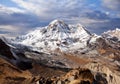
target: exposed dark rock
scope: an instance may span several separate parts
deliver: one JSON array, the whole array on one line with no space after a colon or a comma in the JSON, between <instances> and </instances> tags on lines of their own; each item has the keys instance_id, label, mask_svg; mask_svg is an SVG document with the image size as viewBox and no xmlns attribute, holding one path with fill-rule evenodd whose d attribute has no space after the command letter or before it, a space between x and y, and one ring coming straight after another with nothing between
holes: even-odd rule
<instances>
[{"instance_id":1,"label":"exposed dark rock","mask_svg":"<svg viewBox=\"0 0 120 84\"><path fill-rule=\"evenodd\" d=\"M10 59L16 59L13 55L9 46L1 39L0 40L0 55L1 55Z\"/></svg>"},{"instance_id":2,"label":"exposed dark rock","mask_svg":"<svg viewBox=\"0 0 120 84\"><path fill-rule=\"evenodd\" d=\"M32 66L32 62L30 61L21 61L17 63L17 65L20 69L25 70L30 69L34 66Z\"/></svg>"}]
</instances>

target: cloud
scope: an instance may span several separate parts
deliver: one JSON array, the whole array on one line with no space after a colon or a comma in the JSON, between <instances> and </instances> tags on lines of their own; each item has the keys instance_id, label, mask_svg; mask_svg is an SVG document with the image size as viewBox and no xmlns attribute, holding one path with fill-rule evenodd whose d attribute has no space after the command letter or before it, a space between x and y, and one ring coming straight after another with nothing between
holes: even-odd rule
<instances>
[{"instance_id":1,"label":"cloud","mask_svg":"<svg viewBox=\"0 0 120 84\"><path fill-rule=\"evenodd\" d=\"M119 17L115 18L111 17L110 15L105 13L106 12L96 11L91 11L93 12L89 12L83 13L82 17L79 19L82 19L77 22L79 22L86 26L87 27L89 31L94 32L98 34L104 33L103 32L108 30L118 28L116 27L120 28L120 18Z\"/></svg>"},{"instance_id":2,"label":"cloud","mask_svg":"<svg viewBox=\"0 0 120 84\"><path fill-rule=\"evenodd\" d=\"M14 37L20 34L22 34L21 30L22 29L16 26L8 25L0 25L0 36L3 36Z\"/></svg>"},{"instance_id":3,"label":"cloud","mask_svg":"<svg viewBox=\"0 0 120 84\"><path fill-rule=\"evenodd\" d=\"M102 2L103 6L107 8L108 9L110 9L114 11L117 11L115 10L120 11L120 0L102 0Z\"/></svg>"},{"instance_id":4,"label":"cloud","mask_svg":"<svg viewBox=\"0 0 120 84\"><path fill-rule=\"evenodd\" d=\"M9 33L10 28L13 27L12 29L18 29L12 31L19 33L20 35L20 32L25 32L32 29L36 27L48 25L50 21L54 20L55 19L61 19L65 21L67 23L73 24L77 23L81 23L83 25L87 27L87 29L91 31L99 34L109 29L113 29L116 27L120 27L119 23L120 21L120 14L118 13L116 13L116 11L119 12L120 5L119 4L119 0L101 0L101 3L95 2L95 0L92 1L88 0L49 0L11 0L13 3L17 5L17 7L9 7L2 5L0 5L0 26L3 26L0 32L1 33ZM111 17L111 16L113 13L114 10L114 16L117 16L115 17ZM102 4L103 8L97 7L101 5L99 4ZM7 28L6 26L12 26Z\"/></svg>"},{"instance_id":5,"label":"cloud","mask_svg":"<svg viewBox=\"0 0 120 84\"><path fill-rule=\"evenodd\" d=\"M8 31L8 33L13 35L14 33L15 36L19 34L24 34L30 30L31 30L37 27L44 26L48 24L46 20L46 22L42 21L39 21L41 20L36 17L37 16L27 14L15 13L10 14L4 13L0 13L0 32L1 30L3 35L3 33L7 33Z\"/></svg>"},{"instance_id":6,"label":"cloud","mask_svg":"<svg viewBox=\"0 0 120 84\"><path fill-rule=\"evenodd\" d=\"M24 10L19 9L14 7L6 7L2 5L0 7L0 25L12 25L17 26L23 28L31 28L40 26L45 25L47 24L44 24L48 21L45 22L38 18L36 15L32 14L29 13Z\"/></svg>"},{"instance_id":7,"label":"cloud","mask_svg":"<svg viewBox=\"0 0 120 84\"><path fill-rule=\"evenodd\" d=\"M86 17L90 19L100 20L104 20L109 19L108 13L107 15L106 13L99 11L92 11L90 12L85 12L82 16L82 17Z\"/></svg>"},{"instance_id":8,"label":"cloud","mask_svg":"<svg viewBox=\"0 0 120 84\"><path fill-rule=\"evenodd\" d=\"M119 25L120 19L120 18L112 18L114 19L110 19L108 20L103 22L99 22L91 23L87 25L88 29L92 32L94 32L98 34L100 34L106 31L115 29L116 28L120 28L120 23Z\"/></svg>"},{"instance_id":9,"label":"cloud","mask_svg":"<svg viewBox=\"0 0 120 84\"><path fill-rule=\"evenodd\" d=\"M25 13L25 11L21 9L14 7L7 7L1 4L0 5L0 12L5 13L11 14L14 13Z\"/></svg>"},{"instance_id":10,"label":"cloud","mask_svg":"<svg viewBox=\"0 0 120 84\"><path fill-rule=\"evenodd\" d=\"M78 17L63 18L63 21L64 19L67 23L74 24L80 23L87 28L90 32L94 33L99 34L103 33L105 31L112 30L116 28L120 28L120 23L119 25L120 19L119 17L115 18L113 18L108 14L106 14L106 12L91 10L93 11L86 11L82 12L80 16Z\"/></svg>"},{"instance_id":11,"label":"cloud","mask_svg":"<svg viewBox=\"0 0 120 84\"><path fill-rule=\"evenodd\" d=\"M31 28L37 26L41 26L39 25L43 22L41 21L39 21L41 20L36 17L36 16L28 14L16 13L11 14L1 13L0 16L0 25L8 25L9 24L19 26L26 28Z\"/></svg>"},{"instance_id":12,"label":"cloud","mask_svg":"<svg viewBox=\"0 0 120 84\"><path fill-rule=\"evenodd\" d=\"M25 9L25 10L29 12L37 15L38 17L39 15L39 18L47 20L52 19L53 19L65 16L75 15L79 14L79 13L82 7L83 9L87 6L84 6L84 1L82 0L59 0L61 1L55 0L47 0L49 1L41 0L37 1L39 0L25 0L27 1L23 0L18 0L20 1L16 0L11 0L16 3L21 7Z\"/></svg>"}]
</instances>

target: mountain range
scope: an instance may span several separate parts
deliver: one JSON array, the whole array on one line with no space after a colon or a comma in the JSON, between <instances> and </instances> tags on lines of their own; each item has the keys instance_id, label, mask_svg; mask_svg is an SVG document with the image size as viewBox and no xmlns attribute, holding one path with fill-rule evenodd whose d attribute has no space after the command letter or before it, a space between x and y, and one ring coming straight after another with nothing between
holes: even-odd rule
<instances>
[{"instance_id":1,"label":"mountain range","mask_svg":"<svg viewBox=\"0 0 120 84\"><path fill-rule=\"evenodd\" d=\"M92 34L88 31L81 25L80 24L74 25L68 25L62 21L60 20L55 20L51 22L48 26L40 28L38 28L31 32L25 35L17 37L16 38L12 43L15 44L19 44L27 46L31 48L36 51L41 52L47 52L56 51L54 50L59 49L61 51L65 51L69 52L79 50L77 49L82 49L86 48L88 43L94 43L96 39L96 38L100 37L94 34Z\"/></svg>"},{"instance_id":2,"label":"mountain range","mask_svg":"<svg viewBox=\"0 0 120 84\"><path fill-rule=\"evenodd\" d=\"M1 74L1 78L2 84L56 84L108 84L119 84L120 73L119 68L120 70L120 31L119 27L114 30L110 30L99 35L90 32L84 27L80 24L73 25L67 24L64 21L60 20L54 20L47 26L43 27L39 27L25 35L19 36L14 39L7 39L3 37L0 40L0 54L1 66L0 64L1 69L1 73L5 73L5 75ZM15 71L17 71L12 76L11 72L7 71L5 65L7 65L8 69ZM19 75L19 70L23 74ZM5 80L6 78L10 79L6 82ZM85 75L87 75L90 74L87 78ZM4 72L4 67L6 71ZM50 83L45 83L45 82L49 82Z\"/></svg>"}]
</instances>

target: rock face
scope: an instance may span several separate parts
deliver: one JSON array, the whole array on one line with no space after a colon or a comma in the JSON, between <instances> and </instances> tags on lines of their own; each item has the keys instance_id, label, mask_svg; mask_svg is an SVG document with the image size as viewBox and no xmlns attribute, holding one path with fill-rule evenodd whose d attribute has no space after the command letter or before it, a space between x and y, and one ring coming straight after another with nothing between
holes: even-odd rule
<instances>
[{"instance_id":1,"label":"rock face","mask_svg":"<svg viewBox=\"0 0 120 84\"><path fill-rule=\"evenodd\" d=\"M28 66L32 66L28 63L27 62L22 64L22 62L25 62L21 60L22 61L18 60L18 56L17 59L15 53L14 54L11 48L5 41L5 39L3 42L3 38L1 39L0 40L0 84L28 84L32 83L32 78L33 80L32 74L28 71L22 71L24 70L20 68L22 67L26 67L24 68L28 69ZM27 67L26 65L27 63Z\"/></svg>"},{"instance_id":2,"label":"rock face","mask_svg":"<svg viewBox=\"0 0 120 84\"><path fill-rule=\"evenodd\" d=\"M120 83L119 78L120 80L120 76L118 75L120 75L118 70L116 70L116 68L119 69L119 67L111 67L101 63L90 63L85 66L94 72L98 72L96 73L95 74L95 79L101 83L99 84L119 84ZM98 78L98 76L99 76L99 77Z\"/></svg>"},{"instance_id":3,"label":"rock face","mask_svg":"<svg viewBox=\"0 0 120 84\"><path fill-rule=\"evenodd\" d=\"M15 57L14 57L12 52L11 51L10 47L1 39L0 40L0 54L10 59L15 59Z\"/></svg>"},{"instance_id":4,"label":"rock face","mask_svg":"<svg viewBox=\"0 0 120 84\"><path fill-rule=\"evenodd\" d=\"M95 70L92 68L91 69L93 71L88 70L90 69L85 68L78 68L71 70L67 73L64 75L57 78L53 77L55 78L50 78L44 79L46 78L39 78L41 79L36 82L39 84L119 84L119 81L118 81L114 79L119 79L119 78L118 76L114 74L114 76L110 73L112 72L108 70L110 69L105 68L101 70L103 70L102 72L98 67L96 71L96 68L97 67L93 64L90 64L90 67L88 68L92 67L94 67L95 69ZM118 78L113 78L116 77ZM97 71L98 70L100 71ZM108 76L110 77L107 77Z\"/></svg>"},{"instance_id":5,"label":"rock face","mask_svg":"<svg viewBox=\"0 0 120 84\"><path fill-rule=\"evenodd\" d=\"M80 68L72 70L65 75L62 79L62 80L66 80L63 82L67 82L69 84L86 84L84 83L89 84L93 84L94 82L94 76L90 70L88 69L83 68Z\"/></svg>"},{"instance_id":6,"label":"rock face","mask_svg":"<svg viewBox=\"0 0 120 84\"><path fill-rule=\"evenodd\" d=\"M66 74L57 78L53 77L55 78L51 78L47 79L41 78L38 82L38 84L91 84L95 83L94 76L89 69L81 68L76 68L78 69L74 69L70 71Z\"/></svg>"},{"instance_id":7,"label":"rock face","mask_svg":"<svg viewBox=\"0 0 120 84\"><path fill-rule=\"evenodd\" d=\"M8 62L4 59L0 58L0 84L30 84L31 83L33 78L31 73L29 71L25 71L21 70L15 66Z\"/></svg>"}]
</instances>

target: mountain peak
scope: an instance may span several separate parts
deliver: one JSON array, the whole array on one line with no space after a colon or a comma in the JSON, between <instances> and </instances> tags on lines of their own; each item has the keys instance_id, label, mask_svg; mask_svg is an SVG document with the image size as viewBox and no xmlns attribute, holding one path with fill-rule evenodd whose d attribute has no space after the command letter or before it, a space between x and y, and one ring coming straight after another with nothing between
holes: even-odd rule
<instances>
[{"instance_id":1,"label":"mountain peak","mask_svg":"<svg viewBox=\"0 0 120 84\"><path fill-rule=\"evenodd\" d=\"M53 26L57 27L55 26L68 26L64 21L60 20L52 20L54 21L50 22L49 26L53 27Z\"/></svg>"},{"instance_id":2,"label":"mountain peak","mask_svg":"<svg viewBox=\"0 0 120 84\"><path fill-rule=\"evenodd\" d=\"M116 31L120 31L120 29L118 28L115 29Z\"/></svg>"},{"instance_id":3,"label":"mountain peak","mask_svg":"<svg viewBox=\"0 0 120 84\"><path fill-rule=\"evenodd\" d=\"M44 51L45 52L49 52L49 50L53 51L57 49L60 49L62 51L71 51L75 49L76 50L81 48L85 48L87 45L86 41L87 42L90 38L91 36L92 35L88 33L83 26L79 24L77 25L68 25L61 20L56 20L52 21L49 25L38 30L33 31L32 33L28 33L28 34L22 37L22 38L26 38L19 41L18 39L17 43L25 45L30 47L34 50L42 52Z\"/></svg>"},{"instance_id":4,"label":"mountain peak","mask_svg":"<svg viewBox=\"0 0 120 84\"><path fill-rule=\"evenodd\" d=\"M106 31L108 32L104 32L102 35L110 38L113 37L118 37L116 38L120 39L120 29L119 28L115 28L117 29Z\"/></svg>"},{"instance_id":5,"label":"mountain peak","mask_svg":"<svg viewBox=\"0 0 120 84\"><path fill-rule=\"evenodd\" d=\"M54 20L51 22L49 23L52 24L65 24L64 21L60 20L56 20L58 19Z\"/></svg>"},{"instance_id":6,"label":"mountain peak","mask_svg":"<svg viewBox=\"0 0 120 84\"><path fill-rule=\"evenodd\" d=\"M60 20L54 20L48 25L48 29L50 29L62 31L66 31L70 30L68 26L64 21Z\"/></svg>"},{"instance_id":7,"label":"mountain peak","mask_svg":"<svg viewBox=\"0 0 120 84\"><path fill-rule=\"evenodd\" d=\"M103 32L106 33L116 32L120 32L120 29L118 28L117 28L113 30L108 30L107 32Z\"/></svg>"}]
</instances>

